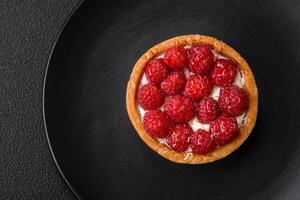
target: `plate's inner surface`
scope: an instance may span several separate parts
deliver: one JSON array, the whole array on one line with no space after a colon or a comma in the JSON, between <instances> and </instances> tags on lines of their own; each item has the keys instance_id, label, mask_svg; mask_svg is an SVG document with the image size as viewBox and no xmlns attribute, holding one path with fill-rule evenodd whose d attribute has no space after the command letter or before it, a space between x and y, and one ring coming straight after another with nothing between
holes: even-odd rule
<instances>
[{"instance_id":1,"label":"plate's inner surface","mask_svg":"<svg viewBox=\"0 0 300 200\"><path fill-rule=\"evenodd\" d=\"M45 109L47 129L54 154L66 178L81 197L92 199L216 199L300 199L300 156L299 152L300 128L300 97L299 93L300 89L300 30L299 1L280 2L272 1L257 2L251 1L156 1L151 2L131 1L124 3L115 2L110 6L90 1L85 2L73 16L59 39L50 62L45 91ZM259 109L256 127L250 137L238 150L228 157L212 164L191 166L171 163L150 150L138 137L127 116L125 104L126 85L135 62L147 49L159 42L178 35L194 33L210 35L228 43L245 57L251 67L256 78L259 94Z\"/></svg>"}]
</instances>

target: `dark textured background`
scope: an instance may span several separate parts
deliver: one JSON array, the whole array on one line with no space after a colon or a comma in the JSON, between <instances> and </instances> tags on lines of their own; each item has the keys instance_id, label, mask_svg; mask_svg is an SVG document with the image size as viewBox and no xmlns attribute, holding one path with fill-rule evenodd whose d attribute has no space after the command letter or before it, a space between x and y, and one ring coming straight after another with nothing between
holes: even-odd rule
<instances>
[{"instance_id":1,"label":"dark textured background","mask_svg":"<svg viewBox=\"0 0 300 200\"><path fill-rule=\"evenodd\" d=\"M42 89L44 73L49 55L52 47L59 32L67 18L80 0L1 0L0 3L0 199L74 199L70 191L56 169L49 150L44 130L42 115Z\"/></svg>"}]
</instances>

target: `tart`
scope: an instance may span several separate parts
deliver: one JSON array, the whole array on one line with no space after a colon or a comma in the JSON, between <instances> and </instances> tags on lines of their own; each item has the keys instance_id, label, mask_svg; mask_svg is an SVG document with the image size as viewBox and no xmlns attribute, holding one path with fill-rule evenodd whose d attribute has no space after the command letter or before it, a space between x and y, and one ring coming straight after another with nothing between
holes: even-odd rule
<instances>
[{"instance_id":1,"label":"tart","mask_svg":"<svg viewBox=\"0 0 300 200\"><path fill-rule=\"evenodd\" d=\"M190 164L201 164L213 162L227 156L237 149L249 136L255 124L258 110L258 92L253 74L249 66L243 57L231 47L218 39L209 36L199 35L185 35L172 38L154 46L138 59L134 67L127 85L126 104L128 115L139 136L151 149L172 162Z\"/></svg>"}]
</instances>

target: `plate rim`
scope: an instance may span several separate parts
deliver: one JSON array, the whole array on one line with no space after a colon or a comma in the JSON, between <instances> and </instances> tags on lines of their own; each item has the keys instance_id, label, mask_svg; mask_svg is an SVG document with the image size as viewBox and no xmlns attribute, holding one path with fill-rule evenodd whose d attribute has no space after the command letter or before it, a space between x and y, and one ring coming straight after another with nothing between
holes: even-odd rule
<instances>
[{"instance_id":1,"label":"plate rim","mask_svg":"<svg viewBox=\"0 0 300 200\"><path fill-rule=\"evenodd\" d=\"M72 186L69 181L64 174L61 168L60 167L53 150L49 136L46 120L45 103L45 96L47 77L52 58L56 47L59 40L67 25L71 20L71 19L79 8L80 8L85 1L86 0L79 0L76 4L75 6L68 15L60 28L60 29L51 48L47 61L46 67L44 73L43 79L42 94L42 114L44 130L46 136L48 149L49 148L52 159L60 175L64 181L67 185L73 195L74 196L79 200L83 199L80 196Z\"/></svg>"}]
</instances>

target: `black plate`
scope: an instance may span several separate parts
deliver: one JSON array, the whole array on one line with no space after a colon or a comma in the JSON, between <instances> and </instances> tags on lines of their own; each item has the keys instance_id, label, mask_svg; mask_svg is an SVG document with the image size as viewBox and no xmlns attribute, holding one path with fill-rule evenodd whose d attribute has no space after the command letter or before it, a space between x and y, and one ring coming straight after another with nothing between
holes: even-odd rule
<instances>
[{"instance_id":1,"label":"black plate","mask_svg":"<svg viewBox=\"0 0 300 200\"><path fill-rule=\"evenodd\" d=\"M52 54L46 79L44 98L45 119L51 148L61 171L78 195L84 199L204 199L208 200L273 199L300 199L300 131L300 80L300 1L198 1L194 0L180 1L131 1L125 3L110 1L112 5L105 5L98 1L86 1L73 16L62 33ZM126 85L133 66L138 58L153 45L174 36L193 33L210 35L225 41L231 45L247 59L255 75L259 91L259 112L256 127L247 142L230 156L215 163L204 165L183 165L172 163L152 151L139 139L128 118L125 106Z\"/></svg>"}]
</instances>

